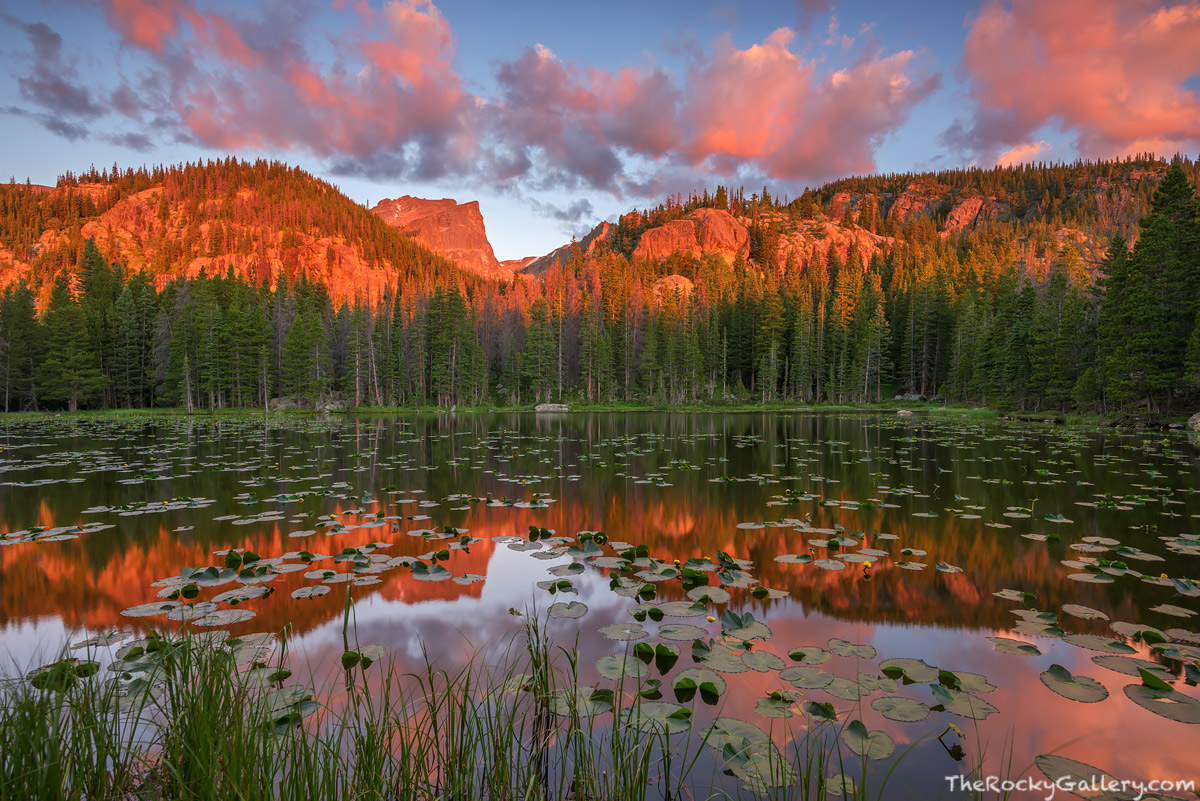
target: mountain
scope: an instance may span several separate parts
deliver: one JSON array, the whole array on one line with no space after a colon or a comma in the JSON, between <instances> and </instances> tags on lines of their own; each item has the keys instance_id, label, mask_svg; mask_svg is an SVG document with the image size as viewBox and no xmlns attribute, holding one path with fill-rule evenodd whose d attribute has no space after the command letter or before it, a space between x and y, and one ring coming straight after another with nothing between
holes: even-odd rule
<instances>
[{"instance_id":1,"label":"mountain","mask_svg":"<svg viewBox=\"0 0 1200 801\"><path fill-rule=\"evenodd\" d=\"M273 285L281 276L291 282L303 277L324 285L335 301L377 298L396 283L445 284L477 279L340 193L335 187L303 171L275 162L229 160L156 169L97 171L78 176L67 173L55 187L11 183L0 186L0 288L24 279L45 301L55 275L78 264L85 240L93 239L108 262L123 265L126 273L145 270L160 288L175 278L232 274L255 285Z\"/></svg>"},{"instance_id":2,"label":"mountain","mask_svg":"<svg viewBox=\"0 0 1200 801\"><path fill-rule=\"evenodd\" d=\"M482 215L477 200L459 204L453 199L428 200L405 195L399 198L382 200L370 210L390 225L398 229L432 251L454 262L465 270L489 279L506 279L511 277L513 271L497 260L487 236Z\"/></svg>"},{"instance_id":3,"label":"mountain","mask_svg":"<svg viewBox=\"0 0 1200 801\"><path fill-rule=\"evenodd\" d=\"M564 245L527 265L522 271L540 276L553 265L594 257L603 244L634 261L647 261L667 270L701 260L712 253L730 265L740 254L746 262L783 271L806 271L818 257L825 261L833 253L844 264L853 249L863 265L899 246L909 246L932 235L944 241L966 240L989 231L1011 249L1015 264L1044 280L1052 260L1045 256L1070 242L1093 273L1115 233L1136 242L1136 220L1145 212L1151 191L1169 166L1163 162L1141 159L1128 162L966 170L844 179L813 190L786 204L770 199L765 190L748 199L739 190L732 199L723 188L720 196L690 196L687 201L672 199L652 209L623 214L616 225L602 221L580 241Z\"/></svg>"}]
</instances>

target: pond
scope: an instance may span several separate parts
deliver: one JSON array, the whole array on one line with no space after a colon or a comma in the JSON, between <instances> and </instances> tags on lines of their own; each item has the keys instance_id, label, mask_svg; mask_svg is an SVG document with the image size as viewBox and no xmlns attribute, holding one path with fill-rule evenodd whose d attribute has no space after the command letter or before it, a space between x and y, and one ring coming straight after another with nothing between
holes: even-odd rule
<instances>
[{"instance_id":1,"label":"pond","mask_svg":"<svg viewBox=\"0 0 1200 801\"><path fill-rule=\"evenodd\" d=\"M1182 433L1125 435L954 415L798 412L787 413L455 414L374 417L58 418L0 421L0 673L22 673L60 658L68 645L99 636L95 658L107 668L120 661L120 642L163 628L286 633L291 682L316 687L314 709L342 704L343 631L349 616L357 649L404 671L488 663L520 637L529 619L578 658L579 683L589 688L651 680L719 745L760 731L779 747L831 716L848 758L839 770L856 782L895 769L883 797L958 797L947 776L1058 777L1087 765L1132 781L1195 779L1200 729L1200 545L1197 449ZM762 788L733 755L705 749L700 782L733 793Z\"/></svg>"}]
</instances>

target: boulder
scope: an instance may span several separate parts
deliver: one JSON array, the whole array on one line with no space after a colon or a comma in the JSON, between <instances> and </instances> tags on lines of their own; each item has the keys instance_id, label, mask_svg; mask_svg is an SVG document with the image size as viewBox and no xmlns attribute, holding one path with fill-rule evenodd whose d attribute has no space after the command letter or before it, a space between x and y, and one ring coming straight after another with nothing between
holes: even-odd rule
<instances>
[{"instance_id":1,"label":"boulder","mask_svg":"<svg viewBox=\"0 0 1200 801\"><path fill-rule=\"evenodd\" d=\"M566 404L556 403L543 403L535 405L535 412L566 412L570 410Z\"/></svg>"},{"instance_id":2,"label":"boulder","mask_svg":"<svg viewBox=\"0 0 1200 801\"><path fill-rule=\"evenodd\" d=\"M1191 431L1200 432L1200 411L1189 418L1186 425L1187 430Z\"/></svg>"}]
</instances>

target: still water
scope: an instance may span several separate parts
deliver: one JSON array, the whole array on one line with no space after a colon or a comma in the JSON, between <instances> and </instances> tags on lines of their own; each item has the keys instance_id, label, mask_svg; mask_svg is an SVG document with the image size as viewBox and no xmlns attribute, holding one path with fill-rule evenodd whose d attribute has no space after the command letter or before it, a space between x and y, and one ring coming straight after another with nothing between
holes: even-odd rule
<instances>
[{"instance_id":1,"label":"still water","mask_svg":"<svg viewBox=\"0 0 1200 801\"><path fill-rule=\"evenodd\" d=\"M398 670L416 670L428 662L453 668L510 648L529 616L540 616L555 642L579 649L582 681L605 683L595 665L642 642L672 644L682 655L668 670L647 670L666 690L685 669L712 669L726 686L714 706L695 700L697 721L719 716L754 723L783 745L809 718L806 702L830 703L840 722L857 719L896 742L895 754L869 769L884 771L901 759L887 797L956 797L946 779L982 762L990 772L1042 778L1034 759L1057 754L1134 781L1196 779L1199 759L1200 551L1197 447L1182 434L1123 435L950 416L795 412L764 414L475 414L343 418L58 420L0 421L0 673L19 672L56 659L68 644L99 634L180 627L179 616L237 634L290 630L290 657L319 688L338 672L348 590L357 641L380 645ZM181 570L216 567L189 609L166 597L190 581ZM221 573L230 548L261 555L259 576ZM1151 692L1141 688L1140 664L1175 688ZM319 700L338 704L332 689Z\"/></svg>"}]
</instances>

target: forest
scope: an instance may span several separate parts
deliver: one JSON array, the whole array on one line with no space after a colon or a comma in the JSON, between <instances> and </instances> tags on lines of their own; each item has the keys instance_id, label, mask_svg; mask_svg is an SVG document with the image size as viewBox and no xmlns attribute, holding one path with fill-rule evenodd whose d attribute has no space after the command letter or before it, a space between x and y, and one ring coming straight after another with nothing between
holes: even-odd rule
<instances>
[{"instance_id":1,"label":"forest","mask_svg":"<svg viewBox=\"0 0 1200 801\"><path fill-rule=\"evenodd\" d=\"M613 237L586 257L579 252L535 277L493 283L462 273L374 219L336 204L331 187L297 171L261 173L284 188L265 225L297 230L336 229L372 261L394 265L397 279L380 296L333 302L329 288L303 271L274 277L217 270L163 281L164 259L136 270L104 256L96 239L77 236L35 264L40 281L13 282L0 296L0 385L4 410L171 407L200 409L262 406L273 398L351 406L524 405L546 400L677 405L739 402L867 403L901 394L1004 409L1104 412L1133 409L1166 414L1188 413L1200 398L1200 206L1195 189L1196 164L1180 159L947 173L930 179L1008 198L1014 218L939 237L939 214L899 224L872 201L842 213L839 225L886 233L892 245L864 265L856 250L816 259L804 269L777 263L766 243L776 228L827 214L839 192L876 198L921 176L851 178L789 200L721 188L620 219ZM99 205L79 195L73 206L50 211L17 185L0 192L1 239L16 253L31 253L50 220L79 234L78 221L157 181L173 186L161 201L201 216L203 207L184 179L203 184L206 169L253 182L258 166L229 161L204 167L63 177L61 184L108 182L109 194ZM641 231L703 206L729 209L751 219L749 249L730 263L714 254L655 262L631 257ZM172 257L258 247L240 227L206 225L207 242L196 223ZM1052 234L1065 224L1110 244L1096 265L1084 258L1074 240ZM1121 204L1078 201L1100 179ZM1120 172L1159 167L1154 181L1120 182ZM659 279L682 274L695 289L674 292Z\"/></svg>"}]
</instances>

